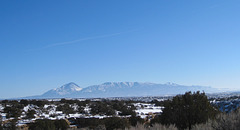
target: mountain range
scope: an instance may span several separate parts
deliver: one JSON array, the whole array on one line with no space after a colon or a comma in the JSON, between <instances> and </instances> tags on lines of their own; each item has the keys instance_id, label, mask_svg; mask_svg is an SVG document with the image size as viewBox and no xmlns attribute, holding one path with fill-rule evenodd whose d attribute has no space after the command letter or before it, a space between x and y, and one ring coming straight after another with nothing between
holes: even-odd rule
<instances>
[{"instance_id":1,"label":"mountain range","mask_svg":"<svg viewBox=\"0 0 240 130\"><path fill-rule=\"evenodd\" d=\"M221 91L215 88L203 86L190 86L180 85L172 83L160 84L152 83L130 82L108 82L98 85L93 85L88 87L82 88L76 84L72 82L67 84L66 84L58 88L50 90L41 95L36 96L26 97L24 98L31 99L36 99L57 98L96 98L117 97L128 97L149 96L166 96L173 95L182 94L188 91L203 91L206 93L214 93L219 92Z\"/></svg>"}]
</instances>

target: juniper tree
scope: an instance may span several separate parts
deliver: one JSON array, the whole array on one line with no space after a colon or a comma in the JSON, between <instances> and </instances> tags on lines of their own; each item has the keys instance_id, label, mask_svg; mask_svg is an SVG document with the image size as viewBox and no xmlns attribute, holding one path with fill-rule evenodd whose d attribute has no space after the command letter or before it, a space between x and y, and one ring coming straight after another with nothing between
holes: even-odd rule
<instances>
[{"instance_id":1,"label":"juniper tree","mask_svg":"<svg viewBox=\"0 0 240 130\"><path fill-rule=\"evenodd\" d=\"M164 108L159 120L162 124L168 125L173 124L179 129L192 129L192 126L196 124L205 123L209 118L213 118L217 114L217 110L210 104L205 93L200 93L199 91L195 93L187 92L183 95L179 95L175 96L172 100L169 100L165 103Z\"/></svg>"}]
</instances>

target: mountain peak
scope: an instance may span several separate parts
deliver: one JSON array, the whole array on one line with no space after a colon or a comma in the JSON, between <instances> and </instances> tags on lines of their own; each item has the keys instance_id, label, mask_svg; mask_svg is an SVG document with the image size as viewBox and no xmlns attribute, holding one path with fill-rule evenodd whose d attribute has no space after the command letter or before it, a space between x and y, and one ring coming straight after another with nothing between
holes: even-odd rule
<instances>
[{"instance_id":1,"label":"mountain peak","mask_svg":"<svg viewBox=\"0 0 240 130\"><path fill-rule=\"evenodd\" d=\"M83 88L81 88L76 84L73 82L69 82L71 83L68 83L64 85L59 88L56 89L56 91L79 91Z\"/></svg>"},{"instance_id":2,"label":"mountain peak","mask_svg":"<svg viewBox=\"0 0 240 130\"><path fill-rule=\"evenodd\" d=\"M76 84L73 82L69 82L71 83L68 83L58 88L53 89L43 94L43 95L48 96L57 96L62 95L62 96L74 93L75 92L81 91L83 89L81 88Z\"/></svg>"}]
</instances>

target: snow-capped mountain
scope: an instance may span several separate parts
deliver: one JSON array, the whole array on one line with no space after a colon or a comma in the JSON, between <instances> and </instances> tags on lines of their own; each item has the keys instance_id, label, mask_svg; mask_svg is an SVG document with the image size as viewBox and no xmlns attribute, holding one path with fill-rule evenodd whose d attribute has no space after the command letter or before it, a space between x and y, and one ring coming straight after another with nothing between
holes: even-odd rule
<instances>
[{"instance_id":1,"label":"snow-capped mountain","mask_svg":"<svg viewBox=\"0 0 240 130\"><path fill-rule=\"evenodd\" d=\"M161 84L149 83L129 82L107 82L100 85L95 85L84 88L80 91L79 92L74 94L73 96L76 97L87 97L91 98L98 97L120 97L139 96L162 96L171 95L182 94L186 92L187 91L203 91L207 93L219 92L217 91L219 90L210 87L196 86L188 86L180 85L172 83Z\"/></svg>"},{"instance_id":2,"label":"snow-capped mountain","mask_svg":"<svg viewBox=\"0 0 240 130\"><path fill-rule=\"evenodd\" d=\"M81 88L76 84L72 82L67 84L66 84L60 87L61 88L56 88L48 91L41 96L46 97L63 97L67 95L71 95L71 94L82 90L82 88Z\"/></svg>"},{"instance_id":3,"label":"snow-capped mountain","mask_svg":"<svg viewBox=\"0 0 240 130\"><path fill-rule=\"evenodd\" d=\"M134 97L141 96L164 96L171 95L182 94L188 91L203 91L207 93L213 93L220 92L219 90L214 88L201 86L190 86L180 85L173 83L160 84L152 83L129 82L108 82L98 85L94 85L84 88L80 88L77 84L73 83L69 83L64 85L59 88L53 89L39 96L26 97L29 98L93 98L114 97L129 97L136 96Z\"/></svg>"}]
</instances>

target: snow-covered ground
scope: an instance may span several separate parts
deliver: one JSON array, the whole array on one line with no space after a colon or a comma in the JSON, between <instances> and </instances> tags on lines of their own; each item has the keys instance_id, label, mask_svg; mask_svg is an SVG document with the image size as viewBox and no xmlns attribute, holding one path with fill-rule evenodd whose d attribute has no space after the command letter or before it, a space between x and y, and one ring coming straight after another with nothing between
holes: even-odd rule
<instances>
[{"instance_id":1,"label":"snow-covered ground","mask_svg":"<svg viewBox=\"0 0 240 130\"><path fill-rule=\"evenodd\" d=\"M144 103L135 103L134 105L136 108L135 112L138 113L136 114L142 118L146 118L149 114L158 114L162 112L163 107L159 106L155 106L154 104Z\"/></svg>"},{"instance_id":2,"label":"snow-covered ground","mask_svg":"<svg viewBox=\"0 0 240 130\"><path fill-rule=\"evenodd\" d=\"M83 110L85 111L82 113L77 112L80 106L76 105L78 104L73 104L69 105L74 111L74 112L70 114L66 114L62 111L58 111L57 109L58 105L62 105L64 104L59 104L57 105L53 103L54 104L46 104L42 107L38 107L38 106L31 104L26 105L28 106L23 107L22 112L17 122L17 126L21 126L26 124L31 123L38 119L45 119L56 120L60 119L77 118L98 118L100 119L114 116L121 117L130 117L131 115L124 116L120 116L119 113L121 111L116 111L116 115L109 116L105 115L92 115L91 113L91 109L88 103L86 105ZM133 104L136 108L135 113L136 111L137 116L139 116L144 119L147 117L151 118L153 115L160 114L162 111L163 107L157 106L154 105L156 104L146 103L142 103L138 102L140 103L133 103L132 106ZM6 118L7 113L4 113L4 106L0 104L0 114L2 117L2 119L3 121L11 119L12 118ZM30 119L26 119L27 115L26 117L27 113L31 110L33 110L37 113L34 114L34 118Z\"/></svg>"}]
</instances>

